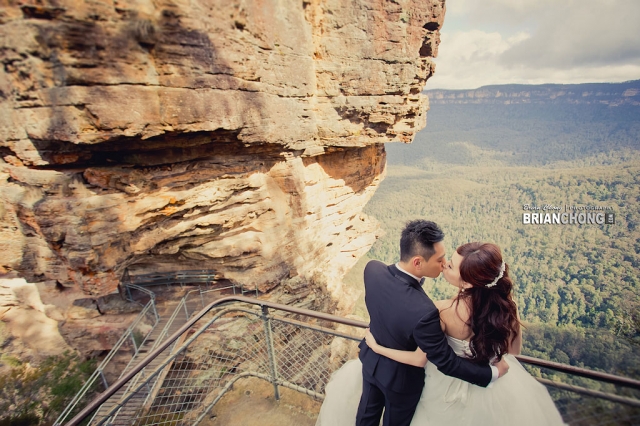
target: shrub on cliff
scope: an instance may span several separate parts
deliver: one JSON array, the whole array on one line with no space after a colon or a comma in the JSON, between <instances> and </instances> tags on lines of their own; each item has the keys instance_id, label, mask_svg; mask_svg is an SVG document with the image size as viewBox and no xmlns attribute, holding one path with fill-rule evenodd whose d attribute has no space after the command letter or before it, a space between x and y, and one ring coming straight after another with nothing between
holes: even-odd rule
<instances>
[{"instance_id":1,"label":"shrub on cliff","mask_svg":"<svg viewBox=\"0 0 640 426\"><path fill-rule=\"evenodd\" d=\"M8 371L0 375L0 426L35 425L51 424L79 390L82 385L95 369L95 360L81 361L77 355L66 352L62 355L48 358L36 367L27 363L23 363L14 358L5 357L0 361L8 367Z\"/></svg>"}]
</instances>

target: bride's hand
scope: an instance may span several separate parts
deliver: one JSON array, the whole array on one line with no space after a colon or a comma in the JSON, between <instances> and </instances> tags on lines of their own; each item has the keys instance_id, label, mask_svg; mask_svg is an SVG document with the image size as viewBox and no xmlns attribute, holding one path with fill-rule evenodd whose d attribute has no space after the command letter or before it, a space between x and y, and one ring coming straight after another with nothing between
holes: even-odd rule
<instances>
[{"instance_id":1,"label":"bride's hand","mask_svg":"<svg viewBox=\"0 0 640 426\"><path fill-rule=\"evenodd\" d=\"M371 332L369 328L367 328L366 331L365 336L365 340L367 344L373 351L377 353L378 344Z\"/></svg>"}]
</instances>

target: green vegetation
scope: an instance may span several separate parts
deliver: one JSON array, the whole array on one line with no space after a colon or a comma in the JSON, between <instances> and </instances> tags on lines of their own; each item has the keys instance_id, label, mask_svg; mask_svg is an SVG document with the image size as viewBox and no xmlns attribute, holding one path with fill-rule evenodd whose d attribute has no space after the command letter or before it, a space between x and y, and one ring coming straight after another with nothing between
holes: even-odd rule
<instances>
[{"instance_id":1,"label":"green vegetation","mask_svg":"<svg viewBox=\"0 0 640 426\"><path fill-rule=\"evenodd\" d=\"M3 364L8 365L4 372L0 375L0 426L6 426L52 424L58 416L79 390L96 368L95 360L83 361L79 359L77 355L66 353L64 355L48 358L39 365L35 367L14 359L2 359Z\"/></svg>"},{"instance_id":2,"label":"green vegetation","mask_svg":"<svg viewBox=\"0 0 640 426\"><path fill-rule=\"evenodd\" d=\"M378 259L388 263L397 261L399 234L405 223L413 218L427 218L440 224L447 234L445 242L449 254L462 243L477 240L494 242L501 247L515 285L515 296L523 321L528 325L524 353L569 364L586 366L633 377L640 377L638 347L640 343L640 208L640 129L639 108L559 105L433 105L427 126L411 145L388 144L388 176L365 209L366 213L378 219L385 233L347 279L358 285L362 268L368 259ZM524 204L532 206L571 206L611 206L616 222L612 225L583 224L551 225L523 224ZM426 287L434 299L449 297L456 291L441 277ZM356 314L364 313L361 302L356 308Z\"/></svg>"},{"instance_id":3,"label":"green vegetation","mask_svg":"<svg viewBox=\"0 0 640 426\"><path fill-rule=\"evenodd\" d=\"M624 204L627 199L637 200L640 196L640 166L625 165L590 169L587 177L584 169L542 170L522 167L518 168L451 167L440 173L424 173L404 167L391 169L374 200L367 206L367 212L382 221L386 234L371 250L370 257L392 262L397 258L399 234L407 219L424 216L438 222L448 234L446 242L450 253L464 242L476 240L496 242L500 246L515 280L517 299L524 321L559 325L571 324L589 327L605 327L617 333L632 331L634 311L638 309L637 296L640 286L637 270L640 261L635 249L640 243L640 235L633 232L640 219L640 211ZM526 225L521 222L524 204L537 205L595 205L612 206L616 214L616 225ZM433 288L434 296L445 297L452 290L441 277ZM406 203L407 199L426 201Z\"/></svg>"}]
</instances>

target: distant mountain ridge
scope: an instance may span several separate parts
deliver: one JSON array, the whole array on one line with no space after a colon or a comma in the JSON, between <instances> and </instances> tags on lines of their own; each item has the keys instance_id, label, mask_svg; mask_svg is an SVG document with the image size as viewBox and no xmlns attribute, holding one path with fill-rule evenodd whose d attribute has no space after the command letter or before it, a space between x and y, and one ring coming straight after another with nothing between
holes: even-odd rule
<instances>
[{"instance_id":1,"label":"distant mountain ridge","mask_svg":"<svg viewBox=\"0 0 640 426\"><path fill-rule=\"evenodd\" d=\"M427 90L422 93L428 94L431 105L440 104L545 104L549 103L558 104L602 104L612 106L628 105L640 106L640 79L621 83L552 84L532 85L516 84L484 86L474 90L445 90L441 89Z\"/></svg>"}]
</instances>

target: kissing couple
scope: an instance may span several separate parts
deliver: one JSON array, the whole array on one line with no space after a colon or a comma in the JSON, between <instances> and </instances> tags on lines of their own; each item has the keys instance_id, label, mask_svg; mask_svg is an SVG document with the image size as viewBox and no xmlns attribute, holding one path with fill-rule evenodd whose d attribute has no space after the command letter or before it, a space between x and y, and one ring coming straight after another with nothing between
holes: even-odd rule
<instances>
[{"instance_id":1,"label":"kissing couple","mask_svg":"<svg viewBox=\"0 0 640 426\"><path fill-rule=\"evenodd\" d=\"M360 345L359 359L349 361L333 375L326 387L326 395L315 426L379 426L381 417L384 426L549 425L563 425L563 421L545 387L534 379L513 356L521 352L522 332L516 306L512 297L513 284L499 248L496 244L475 242L464 244L447 260L443 242L444 234L437 224L424 220L415 220L408 223L402 233L400 243L400 261L392 266L370 260L364 271L365 301L370 317L370 327ZM442 273L448 283L459 289L457 295L451 299L432 301L421 287L425 277L436 278Z\"/></svg>"}]
</instances>

